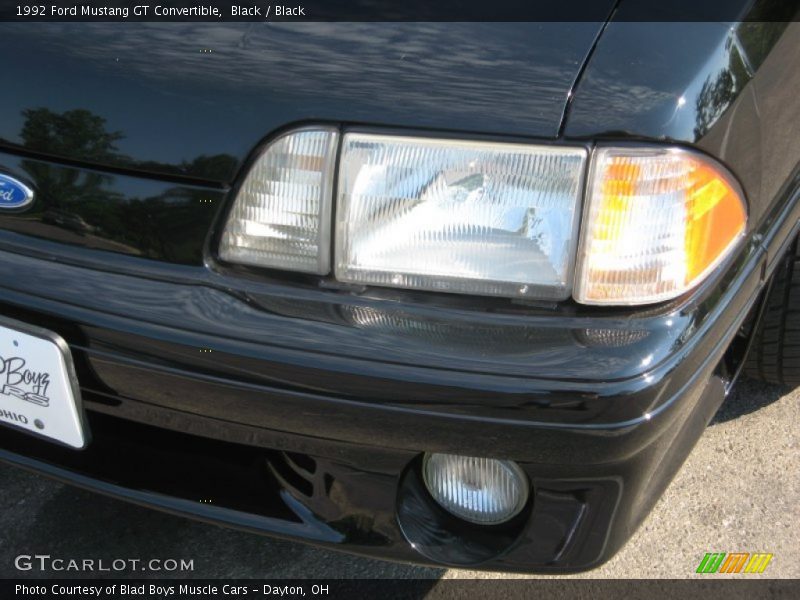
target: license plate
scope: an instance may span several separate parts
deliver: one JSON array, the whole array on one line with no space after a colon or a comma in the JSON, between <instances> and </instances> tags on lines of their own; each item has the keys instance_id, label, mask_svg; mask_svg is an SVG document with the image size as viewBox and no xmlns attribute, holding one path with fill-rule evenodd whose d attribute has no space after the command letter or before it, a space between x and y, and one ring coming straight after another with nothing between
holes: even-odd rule
<instances>
[{"instance_id":1,"label":"license plate","mask_svg":"<svg viewBox=\"0 0 800 600\"><path fill-rule=\"evenodd\" d=\"M0 316L0 424L4 424L77 449L85 448L88 441L88 431L85 425L79 390L70 351L65 341L55 333Z\"/></svg>"}]
</instances>

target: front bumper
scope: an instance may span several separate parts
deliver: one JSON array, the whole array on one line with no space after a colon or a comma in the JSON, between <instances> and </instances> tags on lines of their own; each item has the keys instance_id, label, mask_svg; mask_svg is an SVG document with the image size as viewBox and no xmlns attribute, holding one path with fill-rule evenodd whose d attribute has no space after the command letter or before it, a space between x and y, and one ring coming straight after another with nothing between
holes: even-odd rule
<instances>
[{"instance_id":1,"label":"front bumper","mask_svg":"<svg viewBox=\"0 0 800 600\"><path fill-rule=\"evenodd\" d=\"M363 294L221 273L205 267L175 266L30 240L12 233L0 233L0 313L59 333L71 347L94 441L86 451L73 452L7 429L0 430L0 459L98 491L183 515L396 560L519 571L571 571L595 567L617 551L650 510L723 400L730 373L722 358L757 299L765 276L766 248L756 241L744 247L727 269L687 299L632 315L626 311L502 304L466 305L465 300L374 291ZM518 460L532 482L532 499L522 515L506 526L489 530L456 522L433 504L418 479L418 462L426 450Z\"/></svg>"}]
</instances>

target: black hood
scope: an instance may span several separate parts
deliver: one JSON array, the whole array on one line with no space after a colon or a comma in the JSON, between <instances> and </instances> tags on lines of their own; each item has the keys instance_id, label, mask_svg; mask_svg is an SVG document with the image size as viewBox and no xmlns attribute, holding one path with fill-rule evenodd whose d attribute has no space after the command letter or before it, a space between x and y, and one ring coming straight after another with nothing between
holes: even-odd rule
<instances>
[{"instance_id":1,"label":"black hood","mask_svg":"<svg viewBox=\"0 0 800 600\"><path fill-rule=\"evenodd\" d=\"M216 25L192 23L49 23L0 25L0 54L3 58L4 88L0 98L0 145L87 164L191 177L206 181L231 182L243 160L265 136L290 124L311 121L329 121L550 138L558 136L568 95L603 23L223 23Z\"/></svg>"}]
</instances>

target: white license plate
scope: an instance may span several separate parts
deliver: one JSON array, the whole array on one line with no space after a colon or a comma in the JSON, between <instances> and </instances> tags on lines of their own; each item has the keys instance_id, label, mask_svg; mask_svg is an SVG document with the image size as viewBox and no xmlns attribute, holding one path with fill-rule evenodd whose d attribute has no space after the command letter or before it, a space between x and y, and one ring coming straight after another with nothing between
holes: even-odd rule
<instances>
[{"instance_id":1,"label":"white license plate","mask_svg":"<svg viewBox=\"0 0 800 600\"><path fill-rule=\"evenodd\" d=\"M84 424L79 390L70 352L65 341L55 333L0 316L0 424L5 424L78 449L84 448L88 441L87 429Z\"/></svg>"}]
</instances>

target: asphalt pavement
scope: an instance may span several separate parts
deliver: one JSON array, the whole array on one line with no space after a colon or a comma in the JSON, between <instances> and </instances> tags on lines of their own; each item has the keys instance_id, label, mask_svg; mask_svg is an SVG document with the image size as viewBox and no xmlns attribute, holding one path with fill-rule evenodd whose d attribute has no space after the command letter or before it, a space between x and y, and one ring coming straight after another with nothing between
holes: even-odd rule
<instances>
[{"instance_id":1,"label":"asphalt pavement","mask_svg":"<svg viewBox=\"0 0 800 600\"><path fill-rule=\"evenodd\" d=\"M792 391L743 379L731 394L654 510L621 552L600 568L575 577L620 578L683 578L695 576L696 567L706 552L771 552L774 556L761 578L800 578L800 389ZM15 468L0 465L0 578L77 576L68 572L16 570L15 561L19 555L47 554L56 557L83 559L153 558L193 560L193 571L174 575L204 578L505 578L508 574L428 568L373 560L221 528L155 512L73 488Z\"/></svg>"}]
</instances>

